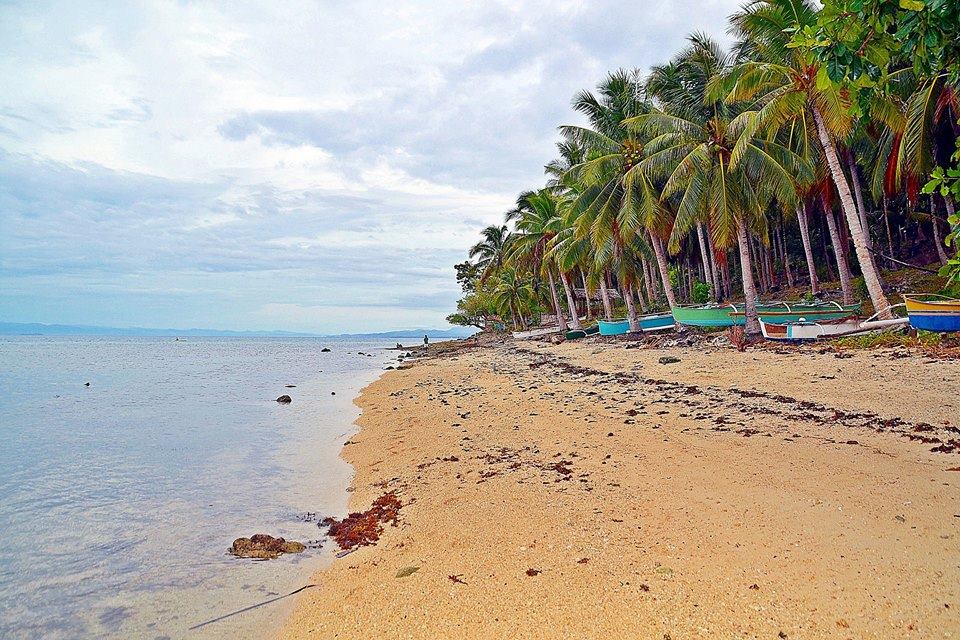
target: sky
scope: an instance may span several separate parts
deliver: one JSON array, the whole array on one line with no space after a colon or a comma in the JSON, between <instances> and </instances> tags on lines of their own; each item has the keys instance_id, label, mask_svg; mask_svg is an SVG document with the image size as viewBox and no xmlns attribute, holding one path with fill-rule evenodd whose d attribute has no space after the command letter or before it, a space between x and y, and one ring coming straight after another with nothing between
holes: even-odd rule
<instances>
[{"instance_id":1,"label":"sky","mask_svg":"<svg viewBox=\"0 0 960 640\"><path fill-rule=\"evenodd\" d=\"M558 125L581 122L568 106L575 91L596 85L610 69L645 68L669 59L691 31L703 31L726 43L725 20L741 0L656 0L630 3L606 1L368 2L364 0L189 2L0 2L0 320L94 325L325 332L354 332L443 326L461 294L453 270L485 225L499 222L520 191L543 186L543 167L554 155Z\"/></svg>"}]
</instances>

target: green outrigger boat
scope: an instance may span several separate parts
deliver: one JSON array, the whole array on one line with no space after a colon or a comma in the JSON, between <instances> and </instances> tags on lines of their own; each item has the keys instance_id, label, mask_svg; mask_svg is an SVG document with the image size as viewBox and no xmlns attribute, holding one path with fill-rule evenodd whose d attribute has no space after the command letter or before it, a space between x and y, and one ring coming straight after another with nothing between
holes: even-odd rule
<instances>
[{"instance_id":1,"label":"green outrigger boat","mask_svg":"<svg viewBox=\"0 0 960 640\"><path fill-rule=\"evenodd\" d=\"M758 315L764 322L773 323L825 320L834 320L860 314L861 304L843 305L834 302L818 303L801 303L776 302L757 304ZM683 305L672 308L674 319L683 325L709 328L721 328L745 324L745 304L710 305Z\"/></svg>"}]
</instances>

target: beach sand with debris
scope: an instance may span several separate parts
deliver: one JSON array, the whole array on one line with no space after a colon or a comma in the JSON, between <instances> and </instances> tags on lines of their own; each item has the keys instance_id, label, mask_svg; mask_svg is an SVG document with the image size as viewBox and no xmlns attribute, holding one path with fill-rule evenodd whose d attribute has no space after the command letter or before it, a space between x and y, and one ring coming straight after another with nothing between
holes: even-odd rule
<instances>
[{"instance_id":1,"label":"beach sand with debris","mask_svg":"<svg viewBox=\"0 0 960 640\"><path fill-rule=\"evenodd\" d=\"M394 491L402 506L395 526L387 523L377 544L358 548L315 577L320 587L304 593L278 636L285 639L346 637L463 638L957 638L960 628L960 362L891 350L839 352L816 348L748 349L744 354L711 341L669 348L635 348L584 341L562 344L510 343L424 360L385 375L362 392L360 428L342 454L356 469L350 507L364 511L379 497Z\"/></svg>"}]
</instances>

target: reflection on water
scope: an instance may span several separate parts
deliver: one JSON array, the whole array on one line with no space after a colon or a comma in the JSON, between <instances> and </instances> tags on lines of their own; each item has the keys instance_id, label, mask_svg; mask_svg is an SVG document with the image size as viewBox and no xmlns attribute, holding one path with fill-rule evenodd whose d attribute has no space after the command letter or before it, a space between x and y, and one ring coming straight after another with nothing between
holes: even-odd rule
<instances>
[{"instance_id":1,"label":"reflection on water","mask_svg":"<svg viewBox=\"0 0 960 640\"><path fill-rule=\"evenodd\" d=\"M224 552L234 538L260 532L306 541L320 538L316 524L301 520L304 512L343 514L351 469L339 458L340 446L352 430L357 411L350 401L397 354L382 350L394 342L348 342L325 339L151 338L0 337L0 532L0 638L147 637L258 637L287 610L287 602L246 613L189 634L189 626L301 586L330 552L316 549L270 562L239 561ZM294 397L291 405L279 405L273 400L284 392Z\"/></svg>"}]
</instances>

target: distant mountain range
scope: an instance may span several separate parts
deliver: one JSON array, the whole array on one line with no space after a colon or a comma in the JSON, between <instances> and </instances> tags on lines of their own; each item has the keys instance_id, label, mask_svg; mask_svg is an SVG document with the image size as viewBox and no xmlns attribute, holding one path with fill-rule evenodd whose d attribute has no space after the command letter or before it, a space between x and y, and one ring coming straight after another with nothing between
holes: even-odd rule
<instances>
[{"instance_id":1,"label":"distant mountain range","mask_svg":"<svg viewBox=\"0 0 960 640\"><path fill-rule=\"evenodd\" d=\"M75 325L0 322L0 335L50 335L105 336L182 337L311 337L368 339L379 338L387 339L410 338L422 339L424 335L432 339L451 339L471 336L476 331L462 327L454 327L446 330L430 329L414 329L372 333L344 334L319 334L278 331L238 331L194 328L190 329L127 328Z\"/></svg>"}]
</instances>

